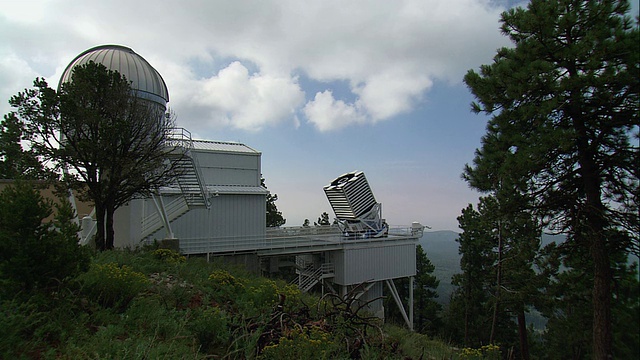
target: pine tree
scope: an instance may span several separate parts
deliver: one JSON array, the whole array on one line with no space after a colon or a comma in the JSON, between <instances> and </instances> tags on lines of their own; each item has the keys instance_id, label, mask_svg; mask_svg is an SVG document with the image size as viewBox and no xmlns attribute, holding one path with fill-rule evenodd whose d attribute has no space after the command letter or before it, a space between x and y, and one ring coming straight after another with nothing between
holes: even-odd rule
<instances>
[{"instance_id":1,"label":"pine tree","mask_svg":"<svg viewBox=\"0 0 640 360\"><path fill-rule=\"evenodd\" d=\"M278 199L277 194L273 194L269 193L266 198L266 227L278 227L284 225L286 222L280 211L279 212L275 203ZM267 189L264 178L261 178L261 186L265 189Z\"/></svg>"},{"instance_id":2,"label":"pine tree","mask_svg":"<svg viewBox=\"0 0 640 360\"><path fill-rule=\"evenodd\" d=\"M44 179L53 174L48 174L32 150L25 150L22 145L22 140L27 140L25 132L25 126L13 112L5 115L0 127L0 179Z\"/></svg>"},{"instance_id":3,"label":"pine tree","mask_svg":"<svg viewBox=\"0 0 640 360\"><path fill-rule=\"evenodd\" d=\"M545 222L546 228L569 235L569 244L588 253L591 261L582 263L582 271L593 273L592 299L593 329L592 341L594 358L602 359L613 358L612 303L611 287L614 273L610 262L617 248L638 253L639 211L639 165L638 126L640 122L640 73L639 30L628 16L629 6L627 1L532 0L526 10L521 8L512 9L502 14L502 31L514 42L514 47L499 49L492 65L482 65L479 73L470 70L464 80L477 99L472 109L492 115L473 165L466 168L466 176L472 186L482 191L492 191L491 183L508 175L518 192L525 194L530 201L530 211ZM623 237L607 237L614 229L628 233Z\"/></svg>"},{"instance_id":4,"label":"pine tree","mask_svg":"<svg viewBox=\"0 0 640 360\"><path fill-rule=\"evenodd\" d=\"M505 194L513 194L500 187L493 196L481 197L477 211L470 204L458 219L463 233L459 236L462 274L455 275L453 283L461 288L454 295L464 304L465 344L476 345L490 343L515 344L515 336L517 332L520 352L523 359L529 359L529 350L525 314L534 304L538 296L538 277L535 270L535 260L540 244L540 230L536 223L527 212L520 210L524 200L518 197L506 197Z\"/></svg>"},{"instance_id":5,"label":"pine tree","mask_svg":"<svg viewBox=\"0 0 640 360\"><path fill-rule=\"evenodd\" d=\"M168 131L173 125L171 119L166 117L163 107L149 101L136 97L128 80L118 72L109 70L104 65L91 62L74 68L71 81L63 84L58 91L50 88L44 79L35 79L33 88L17 94L10 99L10 103L16 110L8 116L20 118L32 150L37 156L50 163L56 171L66 169L64 179L68 185L79 192L81 199L90 201L95 205L97 226L96 245L101 250L114 248L114 212L136 196L148 196L157 188L171 183L174 164L168 160L170 154L176 149L166 143Z\"/></svg>"}]
</instances>

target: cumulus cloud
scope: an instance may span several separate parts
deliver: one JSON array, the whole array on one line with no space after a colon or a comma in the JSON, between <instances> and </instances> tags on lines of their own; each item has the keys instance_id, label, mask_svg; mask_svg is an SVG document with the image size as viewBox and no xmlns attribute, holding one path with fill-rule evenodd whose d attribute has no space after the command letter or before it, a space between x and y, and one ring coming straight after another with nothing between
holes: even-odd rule
<instances>
[{"instance_id":1,"label":"cumulus cloud","mask_svg":"<svg viewBox=\"0 0 640 360\"><path fill-rule=\"evenodd\" d=\"M4 53L0 50L0 85L0 99L2 99L2 105L0 105L0 109L3 115L11 110L8 104L8 100L19 91L20 91L31 86L34 79L38 76L37 72L32 69L27 62L11 53Z\"/></svg>"},{"instance_id":2,"label":"cumulus cloud","mask_svg":"<svg viewBox=\"0 0 640 360\"><path fill-rule=\"evenodd\" d=\"M502 2L493 0L458 0L350 1L328 0L314 1L274 0L248 4L244 2L187 0L178 2L111 0L84 2L65 0L41 0L36 14L21 6L8 7L0 17L0 53L17 54L13 64L21 73L35 69L40 76L51 76L54 69L61 69L78 53L95 45L113 43L129 46L148 60L165 77L171 96L171 105L182 119L191 119L196 126L227 126L240 129L255 130L290 120L293 125L309 123L323 132L354 124L373 123L410 111L426 96L434 81L459 82L467 69L489 61L496 48L507 43L498 30ZM304 93L295 74L301 74L317 84L329 84L324 89L310 91L305 104ZM350 98L337 98L330 84L336 81L349 85ZM250 72L244 63L255 65L255 71ZM7 85L1 84L0 94L4 94ZM212 65L209 69L193 63Z\"/></svg>"},{"instance_id":3,"label":"cumulus cloud","mask_svg":"<svg viewBox=\"0 0 640 360\"><path fill-rule=\"evenodd\" d=\"M357 105L351 104L347 104L343 101L334 99L332 92L328 90L325 91L316 93L315 98L307 103L304 108L304 113L310 123L314 125L319 131L324 132L339 129L351 125L366 122L366 115L359 109Z\"/></svg>"},{"instance_id":4,"label":"cumulus cloud","mask_svg":"<svg viewBox=\"0 0 640 360\"><path fill-rule=\"evenodd\" d=\"M274 125L287 120L295 123L295 109L299 107L304 99L304 94L297 83L295 78L287 77L280 77L268 74L250 74L247 68L237 60L211 77L202 79L191 79L187 81L183 89L186 93L179 94L179 99L190 106L207 110L208 116L200 120L200 124L213 125L227 125L238 129L256 131L266 126Z\"/></svg>"}]
</instances>

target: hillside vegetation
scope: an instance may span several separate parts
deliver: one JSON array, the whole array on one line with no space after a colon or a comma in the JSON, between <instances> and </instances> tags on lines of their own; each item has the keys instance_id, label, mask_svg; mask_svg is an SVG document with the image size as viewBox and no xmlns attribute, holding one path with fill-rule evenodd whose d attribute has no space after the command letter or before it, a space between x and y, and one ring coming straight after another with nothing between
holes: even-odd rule
<instances>
[{"instance_id":1,"label":"hillside vegetation","mask_svg":"<svg viewBox=\"0 0 640 360\"><path fill-rule=\"evenodd\" d=\"M459 352L443 343L398 327L384 325L352 305L349 298L345 301L330 295L319 297L302 293L294 286L282 281L252 275L242 269L215 262L209 263L199 258L186 259L178 254L165 249L142 251L106 251L93 256L88 271L54 286L13 294L2 293L0 324L0 358L110 359L183 359L225 358L236 359L328 359L351 358L376 359L448 359L482 357L481 351L467 349Z\"/></svg>"}]
</instances>

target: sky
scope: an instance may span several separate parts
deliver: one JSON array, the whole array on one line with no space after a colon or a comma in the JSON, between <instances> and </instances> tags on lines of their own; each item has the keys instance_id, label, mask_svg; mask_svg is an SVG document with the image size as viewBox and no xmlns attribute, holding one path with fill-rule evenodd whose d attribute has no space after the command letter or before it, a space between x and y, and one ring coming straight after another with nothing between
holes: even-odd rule
<instances>
[{"instance_id":1,"label":"sky","mask_svg":"<svg viewBox=\"0 0 640 360\"><path fill-rule=\"evenodd\" d=\"M191 131L193 138L244 143L262 153L262 173L269 191L278 195L277 206L287 221L285 226L299 226L307 219L314 223L323 211L335 216L322 188L340 175L357 170L363 170L389 225L408 226L415 220L436 230L458 230L457 218L467 205L477 203L478 195L460 177L466 163L471 163L485 131L487 116L470 112L473 97L462 81L466 72L491 62L498 48L512 45L499 31L501 12L522 2L505 0L404 0L394 1L282 0L244 1L210 0L153 1L109 0L80 1L64 0L0 0L0 114L12 111L7 102L11 96L31 86L35 77L44 77L54 88L66 66L80 53L97 45L114 44L127 46L146 59L164 78L170 94L169 106L177 117L177 125Z\"/></svg>"}]
</instances>

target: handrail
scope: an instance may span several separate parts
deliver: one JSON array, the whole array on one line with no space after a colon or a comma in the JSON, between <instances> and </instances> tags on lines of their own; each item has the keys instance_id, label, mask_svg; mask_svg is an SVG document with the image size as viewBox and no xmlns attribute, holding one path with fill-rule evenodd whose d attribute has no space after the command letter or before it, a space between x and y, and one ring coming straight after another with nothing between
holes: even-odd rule
<instances>
[{"instance_id":1,"label":"handrail","mask_svg":"<svg viewBox=\"0 0 640 360\"><path fill-rule=\"evenodd\" d=\"M184 128L169 128L167 136L167 144L176 147L181 147L186 149L185 155L190 153L194 148L191 132ZM188 156L191 160L196 174L196 179L205 203L206 208L210 208L210 194L208 189L203 180L203 178L197 157L192 153Z\"/></svg>"},{"instance_id":2,"label":"handrail","mask_svg":"<svg viewBox=\"0 0 640 360\"><path fill-rule=\"evenodd\" d=\"M356 239L344 237L339 231L331 233L319 234L313 234L309 231L305 233L287 231L284 227L281 232L270 229L266 235L261 234L240 236L205 237L191 238L180 238L180 249L185 254L204 254L208 253L278 251L301 252L314 248L335 249L350 245L355 245L389 243L401 241L416 241L417 237L411 234L410 229L406 229L402 234L391 234L387 237L379 238L368 238Z\"/></svg>"},{"instance_id":3,"label":"handrail","mask_svg":"<svg viewBox=\"0 0 640 360\"><path fill-rule=\"evenodd\" d=\"M183 128L169 128L167 136L167 142L170 146L181 147L188 149L193 149L193 142L191 134L187 129Z\"/></svg>"},{"instance_id":4,"label":"handrail","mask_svg":"<svg viewBox=\"0 0 640 360\"><path fill-rule=\"evenodd\" d=\"M298 288L303 292L309 291L313 286L329 275L334 273L334 267L332 263L324 263L319 267L315 269L304 270L300 270L299 276L290 283L297 284Z\"/></svg>"}]
</instances>

